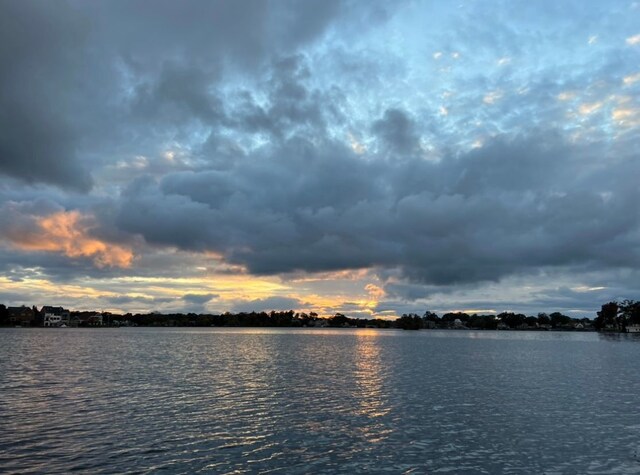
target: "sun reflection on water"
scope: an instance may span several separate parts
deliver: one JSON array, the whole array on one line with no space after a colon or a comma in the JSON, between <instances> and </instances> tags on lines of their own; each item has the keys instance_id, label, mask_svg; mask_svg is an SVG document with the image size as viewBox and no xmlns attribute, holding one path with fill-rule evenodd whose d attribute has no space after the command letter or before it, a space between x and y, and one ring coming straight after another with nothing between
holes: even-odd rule
<instances>
[{"instance_id":1,"label":"sun reflection on water","mask_svg":"<svg viewBox=\"0 0 640 475\"><path fill-rule=\"evenodd\" d=\"M361 434L369 443L378 443L383 441L393 432L384 423L383 419L390 411L390 406L384 386L385 376L385 371L382 360L380 341L380 333L373 330L363 330L356 333L355 376L358 406L355 414L367 418L371 422L361 425Z\"/></svg>"}]
</instances>

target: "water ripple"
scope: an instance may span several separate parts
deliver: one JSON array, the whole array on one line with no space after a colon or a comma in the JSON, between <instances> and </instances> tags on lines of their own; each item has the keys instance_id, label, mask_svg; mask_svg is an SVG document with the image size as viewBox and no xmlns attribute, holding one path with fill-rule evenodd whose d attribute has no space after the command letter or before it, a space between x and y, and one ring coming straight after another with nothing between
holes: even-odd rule
<instances>
[{"instance_id":1,"label":"water ripple","mask_svg":"<svg viewBox=\"0 0 640 475\"><path fill-rule=\"evenodd\" d=\"M640 410L637 404L640 382L636 367L640 352L637 340L599 339L596 334L532 335L524 333L424 332L325 330L206 329L202 330L136 329L65 330L0 329L0 469L2 473L225 473L301 474L322 473L639 473Z\"/></svg>"}]
</instances>

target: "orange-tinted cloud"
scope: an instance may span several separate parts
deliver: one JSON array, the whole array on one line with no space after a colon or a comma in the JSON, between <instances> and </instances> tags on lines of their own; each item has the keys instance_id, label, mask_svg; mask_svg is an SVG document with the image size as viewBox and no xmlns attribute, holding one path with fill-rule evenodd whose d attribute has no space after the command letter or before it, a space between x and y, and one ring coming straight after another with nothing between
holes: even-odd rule
<instances>
[{"instance_id":1,"label":"orange-tinted cloud","mask_svg":"<svg viewBox=\"0 0 640 475\"><path fill-rule=\"evenodd\" d=\"M383 298L386 294L383 288L374 284L366 284L365 289L368 293L371 298L375 300L379 300Z\"/></svg>"},{"instance_id":2,"label":"orange-tinted cloud","mask_svg":"<svg viewBox=\"0 0 640 475\"><path fill-rule=\"evenodd\" d=\"M37 219L34 227L26 231L12 233L10 237L13 246L23 250L58 252L72 258L84 257L91 258L97 267L129 267L133 258L132 250L123 246L109 243L90 236L89 231L93 223L92 216L83 215L78 211L62 211Z\"/></svg>"}]
</instances>

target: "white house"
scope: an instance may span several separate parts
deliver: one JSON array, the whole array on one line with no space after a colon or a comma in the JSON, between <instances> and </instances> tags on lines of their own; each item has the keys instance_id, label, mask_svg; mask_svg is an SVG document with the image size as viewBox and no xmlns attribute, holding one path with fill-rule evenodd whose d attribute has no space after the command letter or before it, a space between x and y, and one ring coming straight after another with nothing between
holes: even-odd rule
<instances>
[{"instance_id":1,"label":"white house","mask_svg":"<svg viewBox=\"0 0 640 475\"><path fill-rule=\"evenodd\" d=\"M56 327L61 325L62 321L62 316L53 314L54 313L45 313L44 318L44 326L47 327Z\"/></svg>"}]
</instances>

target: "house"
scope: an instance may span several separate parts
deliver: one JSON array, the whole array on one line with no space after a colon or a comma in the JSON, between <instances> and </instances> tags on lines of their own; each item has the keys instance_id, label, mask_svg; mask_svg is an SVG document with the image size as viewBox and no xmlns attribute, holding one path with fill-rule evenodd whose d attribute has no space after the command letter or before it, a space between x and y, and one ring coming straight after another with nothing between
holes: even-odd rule
<instances>
[{"instance_id":1,"label":"house","mask_svg":"<svg viewBox=\"0 0 640 475\"><path fill-rule=\"evenodd\" d=\"M24 306L17 307L7 307L7 313L9 318L9 322L19 325L30 325L32 320L35 318L35 313L33 309L29 307Z\"/></svg>"},{"instance_id":2,"label":"house","mask_svg":"<svg viewBox=\"0 0 640 475\"><path fill-rule=\"evenodd\" d=\"M64 325L68 326L70 323L70 311L61 307L47 306L43 306L40 311L44 318L45 326L59 326ZM49 325L45 324L49 321Z\"/></svg>"},{"instance_id":3,"label":"house","mask_svg":"<svg viewBox=\"0 0 640 475\"><path fill-rule=\"evenodd\" d=\"M44 319L43 324L45 327L56 327L61 326L62 322L62 317L60 316L49 313L45 313L44 315Z\"/></svg>"},{"instance_id":4,"label":"house","mask_svg":"<svg viewBox=\"0 0 640 475\"><path fill-rule=\"evenodd\" d=\"M456 318L453 323L453 328L456 329L466 329L466 327L462 321L458 318Z\"/></svg>"}]
</instances>

